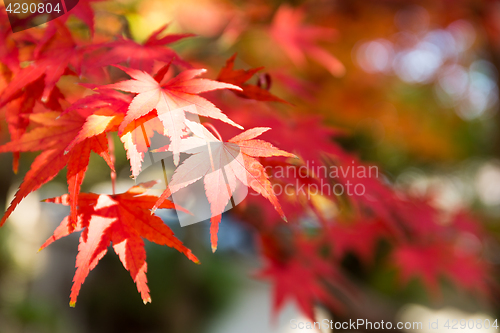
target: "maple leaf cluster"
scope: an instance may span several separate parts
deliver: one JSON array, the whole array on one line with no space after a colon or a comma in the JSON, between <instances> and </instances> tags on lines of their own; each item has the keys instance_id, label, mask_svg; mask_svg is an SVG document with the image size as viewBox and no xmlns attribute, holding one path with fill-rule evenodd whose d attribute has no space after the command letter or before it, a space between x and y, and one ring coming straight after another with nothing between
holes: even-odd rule
<instances>
[{"instance_id":1,"label":"maple leaf cluster","mask_svg":"<svg viewBox=\"0 0 500 333\"><path fill-rule=\"evenodd\" d=\"M327 174L317 173L311 164L327 167L368 167L358 157L345 151L334 139L346 134L340 129L327 126L320 116L295 112L292 104L270 92L272 77L268 74L259 75L263 68L235 69L236 54L229 58L214 80L200 77L208 71L197 68L198 62L184 60L169 45L193 35L189 34L165 34L166 26L156 31L143 43L121 36L99 36L94 27L94 14L88 1L82 1L74 14L88 26L89 37L81 38L70 29L66 18L53 20L44 27L13 34L5 23L0 24L0 87L0 106L10 139L0 147L0 153L13 153L13 171L18 172L20 153L39 152L1 220L1 226L26 196L50 181L65 167L68 193L44 201L69 206L70 213L40 249L73 232L81 232L70 303L74 307L82 284L111 246L133 279L144 302L151 301L146 275L147 269L144 239L174 248L196 263L198 259L154 212L158 209L171 209L191 213L168 198L196 182L202 182L210 208L210 238L212 250L216 251L222 214L232 199L239 183L259 195L250 195L233 212L244 223L252 227L263 259L266 265L258 275L273 282L276 311L289 299L294 299L304 313L313 318L315 304L321 303L336 311L344 311L343 297L353 297L358 291L342 268L342 259L353 252L366 267L374 264L378 244L384 239L392 248L385 264L398 270L402 285L418 277L431 293L439 291L439 279L444 276L461 288L488 296L490 267L479 254L456 250L465 232L482 238L486 235L469 212L443 212L433 206L430 198L413 196L382 178L359 178L347 171L334 179ZM137 178L143 170L144 160L151 151L151 141L158 134L170 143L154 152L171 152L175 171L160 197L146 193L156 182L141 183L120 194L105 194L81 193L92 151L106 160L113 182L116 176L112 141L117 135L126 152L132 178ZM317 44L334 36L336 32L332 29L303 23L303 12L284 6L277 10L269 26L270 35L295 65L304 67L306 54L325 67L332 76L343 76L345 68L339 60ZM360 195L338 195L334 193L312 193L311 187L320 188L325 184L347 186L353 183L361 184L364 190ZM300 82L281 76L290 91L300 90ZM280 167L292 172L296 177L279 177L275 171ZM81 85L70 90L63 84L70 77ZM314 227L304 225L306 218L315 220ZM276 185L292 190L276 192ZM260 77L257 84L249 83L254 76ZM4 13L0 10L1 22L6 22ZM192 121L194 115L201 123Z\"/></svg>"},{"instance_id":2,"label":"maple leaf cluster","mask_svg":"<svg viewBox=\"0 0 500 333\"><path fill-rule=\"evenodd\" d=\"M217 247L217 233L221 215L230 199L237 180L258 192L270 201L283 218L285 217L262 166L255 158L275 156L296 157L276 148L267 142L254 139L271 128L252 128L224 143L220 137L216 138L202 126L186 119L186 113L222 121L239 129L244 128L230 119L215 105L199 94L222 89L234 89L247 98L272 99L273 95L260 88L239 87L252 76L254 72L232 75L232 68L224 68L220 81L199 78L206 70L193 68L166 45L189 36L190 34L159 36L166 27L156 31L143 45L123 38L99 44L75 38L62 20L54 20L39 37L23 32L18 41L40 38L29 58L30 64L22 68L16 54L5 54L6 85L3 90L0 104L5 110L11 141L1 146L0 151L14 153L14 172L18 171L19 153L41 151L34 161L0 222L2 226L22 199L52 179L66 166L67 172L68 194L46 201L70 206L70 213L43 248L53 241L76 231L82 231L70 304L74 307L82 282L106 252L110 243L136 283L144 302L150 302L149 290L147 286L144 244L142 238L177 249L194 262L199 260L173 236L173 232L153 213L158 208L185 210L166 199L177 190L203 178L212 215L211 239L213 252ZM80 192L92 151L102 156L115 175L114 165L108 143L111 133L117 133L127 152L133 179L139 175L145 154L150 148L149 141L155 132L168 138L176 170L171 183L160 197L141 195L150 185L135 186L124 194L101 195ZM87 78L93 84L84 83L94 92L85 96L65 96L56 84L64 75L76 75L80 78ZM189 130L196 135L201 130L199 147L211 142L220 143L220 149L194 155L179 165L182 146L193 142L185 137ZM94 84L106 81L112 64L127 74L131 79L108 84ZM226 165L218 162L233 154L241 154L242 158ZM167 77L172 64L176 64L181 71L174 77ZM164 65L152 74L154 62ZM187 177L191 180L180 184L178 180ZM221 82L232 78L235 84ZM133 53L132 59L123 55ZM85 23L91 22L90 18L84 18ZM11 38L6 30L6 38Z\"/></svg>"}]
</instances>

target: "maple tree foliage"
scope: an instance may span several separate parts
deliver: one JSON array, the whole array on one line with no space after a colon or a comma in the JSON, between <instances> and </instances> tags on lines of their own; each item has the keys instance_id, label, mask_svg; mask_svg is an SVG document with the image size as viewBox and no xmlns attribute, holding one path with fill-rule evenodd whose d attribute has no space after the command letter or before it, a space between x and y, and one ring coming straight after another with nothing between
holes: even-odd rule
<instances>
[{"instance_id":1,"label":"maple tree foliage","mask_svg":"<svg viewBox=\"0 0 500 333\"><path fill-rule=\"evenodd\" d=\"M12 34L2 7L0 12L0 110L7 127L0 153L13 153L13 171L18 172L21 154L38 152L0 222L4 224L25 197L53 179L65 168L68 193L44 201L69 206L69 213L41 248L77 231L80 235L70 305L75 306L82 284L111 246L134 281L144 303L152 302L146 276L147 268L144 240L174 248L196 263L198 259L154 212L158 209L174 209L189 214L193 213L168 200L171 196L195 183L202 183L210 209L210 240L212 251L217 250L219 228L224 228L222 216L240 184L253 193L229 213L251 228L265 266L256 276L272 282L275 313L289 300L295 301L302 312L313 319L315 306L321 303L337 314L346 311L344 299L357 297L360 292L345 268L344 260L353 254L366 270L376 264L397 271L398 288L402 288L414 279L420 280L429 294L439 295L442 277L459 288L488 299L493 284L492 267L479 251L463 251L460 247L466 236L483 241L488 234L465 206L459 211L446 211L435 206L432 193L416 195L406 188L397 187L390 174L378 169L375 177L359 176L358 170L367 170L373 165L338 143L353 134L349 129L334 125L333 114L346 124L365 118L364 96L369 84L356 77L347 83L351 90L332 89L327 80L344 76L349 69L331 50L329 43L342 32L324 23L306 23L307 6L292 8L286 5L264 11L268 14L265 30L269 38L293 64L293 68L269 68L238 65L243 56L221 54L216 65L202 59L185 58L171 48L174 43L195 36L190 33L167 34L167 24L153 32L142 42L133 38L126 24L118 34L106 35L96 29L92 0L81 0L71 14L84 23L87 35L77 32L67 15L49 22L42 27ZM134 186L124 193L115 194L116 171L113 141L116 136L123 145L130 168L130 176L135 179L142 173L147 154L172 152L173 171L160 196L146 193L158 182L152 181ZM92 152L97 154L108 164L111 177L110 194L82 193ZM223 34L244 39L243 28L232 21ZM262 25L263 20L250 12L241 26ZM339 187L349 190L352 185L362 186L362 193L334 192ZM381 261L378 249L382 241L390 247ZM167 145L153 149L151 141L159 136ZM322 67L310 69L307 57L316 61ZM497 31L494 19L489 18L489 31ZM336 175L321 170L340 170ZM414 120L401 117L411 125Z\"/></svg>"}]
</instances>

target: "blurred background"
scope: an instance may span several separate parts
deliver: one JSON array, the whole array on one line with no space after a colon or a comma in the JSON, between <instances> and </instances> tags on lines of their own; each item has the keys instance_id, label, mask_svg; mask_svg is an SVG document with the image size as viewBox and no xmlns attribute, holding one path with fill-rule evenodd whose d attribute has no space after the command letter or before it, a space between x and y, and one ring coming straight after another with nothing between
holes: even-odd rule
<instances>
[{"instance_id":1,"label":"blurred background","mask_svg":"<svg viewBox=\"0 0 500 333\"><path fill-rule=\"evenodd\" d=\"M392 256L391 244L380 237L367 237L360 229L344 239L349 243L336 263L363 297L355 296L346 311L338 313L322 306L315 306L315 318L339 320L363 318L388 321L414 321L476 319L495 321L500 315L497 284L500 259L500 126L498 70L500 63L500 1L488 0L378 1L344 0L289 1L149 0L89 1L95 10L96 38L104 40L118 33L141 43L164 24L169 23L168 32L197 34L171 46L184 60L208 69L208 77L214 78L227 59L237 52L236 68L265 67L251 83L266 82L272 93L294 105L259 105L264 115L280 114L286 121L291 107L296 117L319 117L322 125L332 129L332 141L344 151L381 168L383 183L428 202L443 218L438 224L446 224L446 218L467 210L475 221L454 236L452 249L481 257L481 270L458 261L454 271L438 273L433 251L413 253L408 247ZM182 228L170 214L161 215L181 240L198 256L203 265L193 265L171 249L147 243L149 283L153 302L144 306L131 280L116 256L110 252L87 278L75 309L67 306L79 236L71 235L36 253L70 209L40 201L67 192L64 174L27 197L0 232L0 332L86 332L253 333L326 332L330 330L291 329L290 320L309 321L295 301L286 302L279 312L273 312L273 284L254 275L263 266L261 242L256 241L256 230L244 222L249 212L225 213L219 233L219 251L210 253L208 221ZM22 156L19 174L12 175L10 154L1 154L0 199L7 207L35 155ZM93 155L82 190L100 193L110 192L109 174L104 161ZM116 137L117 192L131 187L130 168L120 141ZM304 139L321 131L319 123L300 121L299 134L286 127L270 141L283 148L286 132ZM244 101L234 107L221 108L237 122L262 115L253 113L254 104ZM67 25L87 37L87 28L77 17L71 17ZM428 222L424 210L408 211L420 226ZM308 215L296 218L313 231L315 222ZM302 143L306 150L322 149L312 141ZM474 327L460 332L477 332L485 330ZM419 332L436 332L425 325ZM73 79L63 78L60 87ZM356 238L365 244L352 245Z\"/></svg>"}]
</instances>

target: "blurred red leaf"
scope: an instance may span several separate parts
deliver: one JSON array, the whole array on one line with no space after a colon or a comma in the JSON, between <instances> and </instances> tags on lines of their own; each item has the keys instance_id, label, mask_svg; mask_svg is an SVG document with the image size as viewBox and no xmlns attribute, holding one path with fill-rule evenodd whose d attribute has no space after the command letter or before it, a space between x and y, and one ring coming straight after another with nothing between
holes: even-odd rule
<instances>
[{"instance_id":1,"label":"blurred red leaf","mask_svg":"<svg viewBox=\"0 0 500 333\"><path fill-rule=\"evenodd\" d=\"M99 68L106 66L125 63L131 68L147 72L151 72L153 69L154 61L158 61L168 63L173 62L188 68L192 67L189 63L184 61L171 49L165 46L167 45L195 35L191 34L170 34L160 38L160 35L167 29L168 25L164 25L153 33L143 44L138 43L130 39L126 39L120 36L115 41L101 45L101 49L94 57L92 66Z\"/></svg>"},{"instance_id":2,"label":"blurred red leaf","mask_svg":"<svg viewBox=\"0 0 500 333\"><path fill-rule=\"evenodd\" d=\"M285 51L290 59L299 67L303 67L307 55L315 60L329 70L332 75L337 76L343 76L345 72L345 68L341 62L335 57L320 47L315 44L319 41L330 41L336 34L336 30L329 28L302 24L304 16L303 10L292 8L286 5L282 5L276 13L270 31L271 35Z\"/></svg>"}]
</instances>

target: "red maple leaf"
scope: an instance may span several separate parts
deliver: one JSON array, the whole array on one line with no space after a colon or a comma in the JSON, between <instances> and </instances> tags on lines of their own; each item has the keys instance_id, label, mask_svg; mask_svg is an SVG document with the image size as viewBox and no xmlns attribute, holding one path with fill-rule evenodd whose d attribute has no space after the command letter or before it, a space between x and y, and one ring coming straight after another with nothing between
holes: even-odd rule
<instances>
[{"instance_id":1,"label":"red maple leaf","mask_svg":"<svg viewBox=\"0 0 500 333\"><path fill-rule=\"evenodd\" d=\"M356 254L363 263L368 264L372 263L375 256L376 245L381 238L388 236L387 228L380 221L377 220L373 221L360 221L347 225L343 225L337 224L331 227L329 234L332 240L335 257L340 259L351 251Z\"/></svg>"},{"instance_id":2,"label":"red maple leaf","mask_svg":"<svg viewBox=\"0 0 500 333\"><path fill-rule=\"evenodd\" d=\"M31 122L43 124L24 134L17 140L12 141L0 147L0 152L30 152L42 150L43 152L37 156L26 175L9 207L0 222L1 227L23 198L54 178L63 167L68 166L67 179L72 211L72 221L75 221L77 200L81 185L89 162L90 152L94 151L103 157L110 167L114 170L108 151L108 144L106 133L100 133L96 135L90 135L78 144L73 145L71 149L67 150L68 146L81 131L85 123L86 118L75 111L59 117L59 112L36 113L30 116Z\"/></svg>"},{"instance_id":3,"label":"red maple leaf","mask_svg":"<svg viewBox=\"0 0 500 333\"><path fill-rule=\"evenodd\" d=\"M29 115L36 111L37 107L41 107L46 112L45 108L53 110L61 110L61 106L58 101L63 97L58 88L54 87L47 101L41 101L44 86L43 81L43 77L40 78L24 87L6 106L6 113L5 113L11 140L14 141L20 139L25 132L29 125ZM19 153L15 152L13 157L13 169L15 173L17 173L19 164Z\"/></svg>"},{"instance_id":4,"label":"red maple leaf","mask_svg":"<svg viewBox=\"0 0 500 333\"><path fill-rule=\"evenodd\" d=\"M72 9L70 10L69 15L65 15L58 19L66 21L71 14L77 17L81 20L88 26L93 36L95 30L94 27L94 12L91 6L91 2L96 2L107 1L105 0L79 0L77 5Z\"/></svg>"},{"instance_id":5,"label":"red maple leaf","mask_svg":"<svg viewBox=\"0 0 500 333\"><path fill-rule=\"evenodd\" d=\"M88 114L83 125L77 134L65 149L66 152L70 151L73 147L87 139L109 132L116 132L124 117L130 100L127 96L120 94L116 97L111 94L102 95L100 94L94 94L82 98L74 103L61 114L64 115L76 111L80 111Z\"/></svg>"},{"instance_id":6,"label":"red maple leaf","mask_svg":"<svg viewBox=\"0 0 500 333\"><path fill-rule=\"evenodd\" d=\"M91 270L95 268L99 261L105 255L111 243L123 265L130 273L145 304L151 301L146 275L147 267L143 238L158 244L173 247L195 263L200 261L174 235L171 229L158 217L151 214L150 209L159 198L143 194L157 182L152 181L132 187L127 192L115 195L84 193L79 193L78 223L75 229L72 225L68 216L64 219L54 233L42 246L40 250L57 240L74 232L83 230L80 237L79 251L75 261L77 269L73 281L70 299L70 306L75 306L81 286ZM69 194L45 200L47 202L70 205ZM183 209L169 201L164 201L159 208Z\"/></svg>"},{"instance_id":7,"label":"red maple leaf","mask_svg":"<svg viewBox=\"0 0 500 333\"><path fill-rule=\"evenodd\" d=\"M166 29L169 25L164 25L156 31L152 33L150 37L142 44L136 42L130 39L120 37L115 41L100 45L103 47L99 54L98 60L90 65L101 68L105 66L126 63L131 68L148 72L153 70L154 61L158 61L166 63L174 62L174 63L191 69L190 64L180 59L178 55L171 49L165 46L186 38L194 36L193 34L170 34L160 38L160 36Z\"/></svg>"},{"instance_id":8,"label":"red maple leaf","mask_svg":"<svg viewBox=\"0 0 500 333\"><path fill-rule=\"evenodd\" d=\"M202 178L204 179L205 192L211 208L211 242L213 252L217 247L217 234L222 214L237 186L237 180L246 186L251 188L271 202L276 210L285 221L286 219L263 166L254 158L276 156L295 157L297 156L276 148L269 143L255 138L271 128L254 128L246 131L234 137L227 142L223 142L221 138L217 138L202 125L186 120L189 129L193 132L194 136L187 139L181 140L181 151L193 154L182 163L175 171L170 182L153 209L158 208L162 201L172 194Z\"/></svg>"},{"instance_id":9,"label":"red maple leaf","mask_svg":"<svg viewBox=\"0 0 500 333\"><path fill-rule=\"evenodd\" d=\"M198 95L200 93L220 89L231 89L242 90L238 87L233 85L205 79L195 78L206 71L202 69L195 69L183 71L175 77L162 84L165 75L168 71L170 63L157 72L154 78L146 72L119 67L133 78L131 79L102 87L110 90L110 88L116 89L137 94L130 104L127 114L120 126L119 131L120 136L130 123L155 111L164 128L164 133L172 140L170 145L174 155L174 162L177 166L179 160L180 138L185 135L185 112L221 120L239 128L243 128L231 120L210 102ZM139 155L134 158L129 157L134 178L140 173L141 167L137 162L143 159Z\"/></svg>"},{"instance_id":10,"label":"red maple leaf","mask_svg":"<svg viewBox=\"0 0 500 333\"><path fill-rule=\"evenodd\" d=\"M18 70L19 66L19 60L18 58L19 54L19 50L12 36L12 32L7 14L4 10L0 10L0 40L2 40L4 44L0 49L0 63L6 66L9 70L13 72Z\"/></svg>"},{"instance_id":11,"label":"red maple leaf","mask_svg":"<svg viewBox=\"0 0 500 333\"><path fill-rule=\"evenodd\" d=\"M86 110L92 110L93 114L88 116L84 125L78 134L66 149L70 150L73 146L86 139L103 133L117 131L125 116L131 100L130 96L121 93L113 90L106 90L106 92L92 95L83 98L77 101L64 111L63 114L75 110L83 109ZM129 123L119 136L127 153L127 157L130 161L132 174L137 175L140 173L145 152L147 152L150 146L150 140L154 135L155 132L163 135L164 131L164 127L159 119L155 110Z\"/></svg>"},{"instance_id":12,"label":"red maple leaf","mask_svg":"<svg viewBox=\"0 0 500 333\"><path fill-rule=\"evenodd\" d=\"M246 83L253 76L258 72L264 68L262 67L245 70L242 69L234 70L234 62L236 58L236 53L231 58L226 61L226 65L221 70L217 78L218 81L229 83L240 87L243 91L234 91L235 94L244 98L262 101L273 101L287 103L287 102L271 94L268 90L264 89L259 86Z\"/></svg>"}]
</instances>

